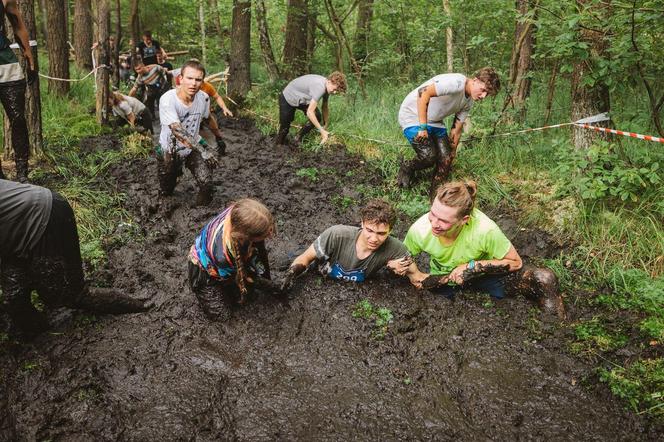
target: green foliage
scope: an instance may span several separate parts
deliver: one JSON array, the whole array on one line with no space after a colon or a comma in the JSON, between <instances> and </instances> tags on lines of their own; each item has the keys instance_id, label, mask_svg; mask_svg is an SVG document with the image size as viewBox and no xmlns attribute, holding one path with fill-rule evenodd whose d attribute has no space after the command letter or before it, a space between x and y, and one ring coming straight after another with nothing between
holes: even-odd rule
<instances>
[{"instance_id":1,"label":"green foliage","mask_svg":"<svg viewBox=\"0 0 664 442\"><path fill-rule=\"evenodd\" d=\"M625 367L615 366L609 369L605 368L599 368L600 379L608 384L613 394L625 400L635 412L650 414L661 419L664 418L664 358L639 360Z\"/></svg>"},{"instance_id":2,"label":"green foliage","mask_svg":"<svg viewBox=\"0 0 664 442\"><path fill-rule=\"evenodd\" d=\"M591 320L579 323L574 329L576 340L571 347L572 351L576 353L582 353L591 352L595 349L604 352L617 349L624 345L627 341L627 337L623 334L619 332L612 332L606 329L598 317L591 318Z\"/></svg>"},{"instance_id":3,"label":"green foliage","mask_svg":"<svg viewBox=\"0 0 664 442\"><path fill-rule=\"evenodd\" d=\"M661 181L659 163L652 160L647 150L634 153L631 158L627 158L617 152L613 146L606 142L599 142L591 147L588 151L572 150L561 150L558 154L558 164L555 171L561 179L561 184L571 193L576 192L582 199L595 200L611 197L618 198L623 201L629 200L635 202L647 192L653 193L659 190ZM569 180L570 176L574 176L574 180Z\"/></svg>"},{"instance_id":4,"label":"green foliage","mask_svg":"<svg viewBox=\"0 0 664 442\"><path fill-rule=\"evenodd\" d=\"M309 180L313 182L317 182L318 181L318 177L319 171L318 169L314 167L309 167L311 168L301 168L296 171L296 175L299 177L305 177L309 179Z\"/></svg>"},{"instance_id":5,"label":"green foliage","mask_svg":"<svg viewBox=\"0 0 664 442\"><path fill-rule=\"evenodd\" d=\"M371 321L374 321L374 329L371 334L372 337L377 340L383 340L387 333L389 325L393 320L393 315L391 310L387 308L375 306L367 299L363 299L357 303L352 314L353 318L359 318Z\"/></svg>"}]
</instances>

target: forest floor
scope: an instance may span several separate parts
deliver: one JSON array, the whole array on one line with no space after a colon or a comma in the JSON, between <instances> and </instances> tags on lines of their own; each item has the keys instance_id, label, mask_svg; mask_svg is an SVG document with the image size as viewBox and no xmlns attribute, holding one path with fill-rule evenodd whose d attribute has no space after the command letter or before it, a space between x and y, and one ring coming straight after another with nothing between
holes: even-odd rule
<instances>
[{"instance_id":1,"label":"forest floor","mask_svg":"<svg viewBox=\"0 0 664 442\"><path fill-rule=\"evenodd\" d=\"M171 198L159 197L155 158L133 160L111 170L110 179L118 191L126 194L126 207L136 223L119 225L118 232L132 239L108 251L108 261L92 275L96 284L116 286L138 298L150 298L154 308L146 313L95 317L65 308L51 313L52 329L30 343L2 350L0 357L0 440L314 440L368 440L421 439L450 440L662 440L664 430L630 412L592 374L592 367L567 350L568 321L579 314L569 302L566 322L545 318L524 298L510 298L496 302L481 294L461 296L452 301L412 288L406 280L381 279L357 285L332 282L308 272L286 298L257 293L245 305L236 307L227 323L213 323L205 318L187 284L186 254L200 228L231 200L247 196L259 198L275 213L279 234L268 243L274 278L281 278L289 262L288 255L308 246L323 229L336 223L356 223L356 202L363 200L361 189L377 181L361 160L335 145L317 153L277 148L248 119L223 120L229 151L217 173L215 201L208 207L191 207L196 184L186 171ZM521 227L515 214L487 209L525 257L549 257L560 247L542 231ZM354 314L359 305L389 309L393 318L387 329ZM83 141L92 149L120 148L111 135ZM411 220L401 220L394 234L401 239Z\"/></svg>"}]
</instances>

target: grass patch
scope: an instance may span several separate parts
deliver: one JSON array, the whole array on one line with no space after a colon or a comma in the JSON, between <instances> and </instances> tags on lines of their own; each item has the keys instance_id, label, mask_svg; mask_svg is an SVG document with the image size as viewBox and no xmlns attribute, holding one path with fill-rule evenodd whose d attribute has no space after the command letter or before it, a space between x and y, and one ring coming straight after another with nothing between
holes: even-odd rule
<instances>
[{"instance_id":1,"label":"grass patch","mask_svg":"<svg viewBox=\"0 0 664 442\"><path fill-rule=\"evenodd\" d=\"M640 360L625 367L617 366L599 369L600 380L607 383L613 394L628 402L631 409L640 414L648 414L660 419L664 419L664 358Z\"/></svg>"},{"instance_id":2,"label":"grass patch","mask_svg":"<svg viewBox=\"0 0 664 442\"><path fill-rule=\"evenodd\" d=\"M374 325L374 329L371 333L371 337L376 340L383 340L388 332L389 325L393 320L393 315L391 310L387 308L372 305L368 299L363 299L356 304L352 316L355 318L361 318L369 321L373 321Z\"/></svg>"}]
</instances>

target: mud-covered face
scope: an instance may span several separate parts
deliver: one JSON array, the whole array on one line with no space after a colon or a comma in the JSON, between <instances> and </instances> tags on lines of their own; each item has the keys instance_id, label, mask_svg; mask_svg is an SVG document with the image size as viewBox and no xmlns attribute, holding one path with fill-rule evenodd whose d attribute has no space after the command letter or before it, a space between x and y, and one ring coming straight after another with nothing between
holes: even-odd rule
<instances>
[{"instance_id":1,"label":"mud-covered face","mask_svg":"<svg viewBox=\"0 0 664 442\"><path fill-rule=\"evenodd\" d=\"M435 198L428 215L428 218L431 224L432 230L432 234L435 236L439 236L459 228L465 224L468 220L470 216L465 216L461 218L458 217L458 208L454 208L441 203L437 198Z\"/></svg>"},{"instance_id":2,"label":"mud-covered face","mask_svg":"<svg viewBox=\"0 0 664 442\"><path fill-rule=\"evenodd\" d=\"M373 251L377 250L388 238L390 231L390 226L385 223L379 223L367 221L362 221L361 237L362 241L366 244L367 248Z\"/></svg>"},{"instance_id":3,"label":"mud-covered face","mask_svg":"<svg viewBox=\"0 0 664 442\"><path fill-rule=\"evenodd\" d=\"M200 90L203 83L204 77L204 73L198 70L191 67L187 67L182 70L179 77L180 79L180 87L184 90L187 95L192 97Z\"/></svg>"},{"instance_id":4,"label":"mud-covered face","mask_svg":"<svg viewBox=\"0 0 664 442\"><path fill-rule=\"evenodd\" d=\"M468 95L475 101L479 101L483 99L487 96L488 92L486 85L484 82L474 77L469 83L467 90Z\"/></svg>"}]
</instances>

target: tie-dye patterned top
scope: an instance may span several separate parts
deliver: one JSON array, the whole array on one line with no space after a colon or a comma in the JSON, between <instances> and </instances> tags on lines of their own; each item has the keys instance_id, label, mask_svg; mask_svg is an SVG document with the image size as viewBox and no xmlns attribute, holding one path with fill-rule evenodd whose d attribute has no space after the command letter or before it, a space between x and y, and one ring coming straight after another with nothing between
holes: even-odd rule
<instances>
[{"instance_id":1,"label":"tie-dye patterned top","mask_svg":"<svg viewBox=\"0 0 664 442\"><path fill-rule=\"evenodd\" d=\"M233 207L229 205L224 211L208 222L197 237L194 244L191 248L188 257L190 261L204 269L212 277L224 280L232 278L236 274L237 268L237 260L232 251L230 234L232 229L229 215ZM249 245L241 246L240 254L246 255Z\"/></svg>"}]
</instances>

